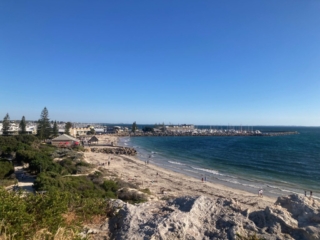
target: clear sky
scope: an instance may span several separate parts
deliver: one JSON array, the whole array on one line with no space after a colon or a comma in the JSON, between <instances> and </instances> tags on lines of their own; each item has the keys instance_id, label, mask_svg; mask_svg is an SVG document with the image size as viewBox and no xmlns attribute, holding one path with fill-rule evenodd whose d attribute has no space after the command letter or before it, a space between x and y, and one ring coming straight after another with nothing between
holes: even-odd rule
<instances>
[{"instance_id":1,"label":"clear sky","mask_svg":"<svg viewBox=\"0 0 320 240\"><path fill-rule=\"evenodd\" d=\"M169 0L106 1L64 0L45 1L41 0L22 1L0 1L0 119L8 112L11 119L21 119L23 115L29 120L37 120L43 108L48 107L50 120L89 122L125 123L185 123L219 125L295 125L320 126L320 0L280 0L251 1L241 0L206 0L202 1L188 0L175 1Z\"/></svg>"}]
</instances>

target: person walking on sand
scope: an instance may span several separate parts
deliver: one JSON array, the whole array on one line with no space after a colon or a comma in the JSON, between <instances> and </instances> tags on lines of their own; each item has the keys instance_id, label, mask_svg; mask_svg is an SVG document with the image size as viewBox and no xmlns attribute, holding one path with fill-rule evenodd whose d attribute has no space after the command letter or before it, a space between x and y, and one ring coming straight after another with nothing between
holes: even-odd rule
<instances>
[{"instance_id":1,"label":"person walking on sand","mask_svg":"<svg viewBox=\"0 0 320 240\"><path fill-rule=\"evenodd\" d=\"M312 193L314 192L310 191L310 197L312 197Z\"/></svg>"},{"instance_id":2,"label":"person walking on sand","mask_svg":"<svg viewBox=\"0 0 320 240\"><path fill-rule=\"evenodd\" d=\"M306 191L305 189L304 194L306 197Z\"/></svg>"},{"instance_id":3,"label":"person walking on sand","mask_svg":"<svg viewBox=\"0 0 320 240\"><path fill-rule=\"evenodd\" d=\"M204 179L203 178L202 176L202 183Z\"/></svg>"}]
</instances>

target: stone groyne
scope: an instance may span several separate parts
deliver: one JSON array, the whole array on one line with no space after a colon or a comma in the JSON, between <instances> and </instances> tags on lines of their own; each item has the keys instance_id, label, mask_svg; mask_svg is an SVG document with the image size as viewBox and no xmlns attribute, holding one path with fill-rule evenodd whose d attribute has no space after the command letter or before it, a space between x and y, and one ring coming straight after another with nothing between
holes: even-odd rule
<instances>
[{"instance_id":1,"label":"stone groyne","mask_svg":"<svg viewBox=\"0 0 320 240\"><path fill-rule=\"evenodd\" d=\"M134 156L138 153L137 152L134 148L124 147L109 147L107 148L90 148L91 152L102 153L108 154L125 155Z\"/></svg>"}]
</instances>

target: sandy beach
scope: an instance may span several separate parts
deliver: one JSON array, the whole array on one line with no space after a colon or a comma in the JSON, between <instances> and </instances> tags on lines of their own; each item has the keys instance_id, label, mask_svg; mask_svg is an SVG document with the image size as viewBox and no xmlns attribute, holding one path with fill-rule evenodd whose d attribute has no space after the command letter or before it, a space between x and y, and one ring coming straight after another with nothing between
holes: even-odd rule
<instances>
[{"instance_id":1,"label":"sandy beach","mask_svg":"<svg viewBox=\"0 0 320 240\"><path fill-rule=\"evenodd\" d=\"M92 152L85 152L85 160L89 163L96 165L97 169L101 169L107 172L106 178L114 178L118 177L124 181L132 182L138 185L142 189L148 188L151 192L149 199L151 201L166 199L173 197L192 196L197 196L204 195L215 199L222 198L233 199L240 209L248 209L253 210L262 209L275 203L276 198L265 196L259 198L258 194L254 194L241 190L214 183L204 181L165 169L156 166L151 163L147 164L143 161L138 159L138 157L100 153ZM102 135L104 136L97 136L99 140L99 144L110 144L112 141L116 147L117 143L118 137ZM108 166L108 161L110 161L110 165ZM100 147L105 149L105 146Z\"/></svg>"}]
</instances>

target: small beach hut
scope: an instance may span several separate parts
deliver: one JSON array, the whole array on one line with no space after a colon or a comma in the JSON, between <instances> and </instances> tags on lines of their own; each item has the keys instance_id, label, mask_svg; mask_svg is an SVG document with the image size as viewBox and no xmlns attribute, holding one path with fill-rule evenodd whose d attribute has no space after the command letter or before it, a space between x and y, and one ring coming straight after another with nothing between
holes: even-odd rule
<instances>
[{"instance_id":1,"label":"small beach hut","mask_svg":"<svg viewBox=\"0 0 320 240\"><path fill-rule=\"evenodd\" d=\"M98 144L98 140L99 141L97 137L95 136L93 136L89 141L90 144Z\"/></svg>"}]
</instances>

